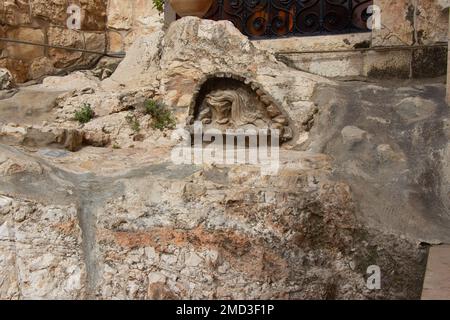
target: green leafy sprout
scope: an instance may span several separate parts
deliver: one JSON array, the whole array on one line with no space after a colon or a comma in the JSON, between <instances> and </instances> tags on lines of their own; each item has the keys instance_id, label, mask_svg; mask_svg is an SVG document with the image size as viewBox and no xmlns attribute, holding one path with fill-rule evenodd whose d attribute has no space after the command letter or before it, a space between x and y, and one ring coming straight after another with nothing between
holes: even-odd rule
<instances>
[{"instance_id":1,"label":"green leafy sprout","mask_svg":"<svg viewBox=\"0 0 450 320\"><path fill-rule=\"evenodd\" d=\"M164 8L164 2L166 1L162 0L153 0L154 8L155 8L161 13L163 12Z\"/></svg>"},{"instance_id":2,"label":"green leafy sprout","mask_svg":"<svg viewBox=\"0 0 450 320\"><path fill-rule=\"evenodd\" d=\"M145 113L152 116L153 120L152 125L153 128L162 131L165 129L174 129L176 126L176 121L172 113L168 109L166 105L161 102L156 101L152 100L148 100L145 105Z\"/></svg>"},{"instance_id":3,"label":"green leafy sprout","mask_svg":"<svg viewBox=\"0 0 450 320\"><path fill-rule=\"evenodd\" d=\"M126 120L132 130L137 133L139 132L141 128L140 129L140 124L135 115L128 115L127 117L126 115Z\"/></svg>"},{"instance_id":4,"label":"green leafy sprout","mask_svg":"<svg viewBox=\"0 0 450 320\"><path fill-rule=\"evenodd\" d=\"M86 103L78 110L76 111L74 116L75 120L82 124L83 124L87 123L93 119L95 114L90 104Z\"/></svg>"}]
</instances>

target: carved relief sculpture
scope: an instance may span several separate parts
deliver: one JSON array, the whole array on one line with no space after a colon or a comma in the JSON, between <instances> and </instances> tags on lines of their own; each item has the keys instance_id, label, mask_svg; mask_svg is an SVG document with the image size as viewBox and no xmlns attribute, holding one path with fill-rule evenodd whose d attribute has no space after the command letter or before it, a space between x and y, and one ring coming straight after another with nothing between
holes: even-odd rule
<instances>
[{"instance_id":1,"label":"carved relief sculpture","mask_svg":"<svg viewBox=\"0 0 450 320\"><path fill-rule=\"evenodd\" d=\"M206 129L211 128L218 129L225 133L227 129L278 129L281 141L286 141L292 139L294 133L289 125L288 118L284 115L276 105L272 98L260 88L257 84L251 83L246 84L240 77L231 75L220 74L217 76L208 78L200 87L194 98L194 104L191 108L191 116L188 123L191 125L196 121L201 121Z\"/></svg>"}]
</instances>

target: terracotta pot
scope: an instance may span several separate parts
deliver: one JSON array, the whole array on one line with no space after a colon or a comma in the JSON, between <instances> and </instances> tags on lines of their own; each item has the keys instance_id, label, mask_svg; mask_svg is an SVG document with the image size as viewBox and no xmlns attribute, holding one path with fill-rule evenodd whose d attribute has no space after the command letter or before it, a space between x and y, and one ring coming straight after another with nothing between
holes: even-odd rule
<instances>
[{"instance_id":1,"label":"terracotta pot","mask_svg":"<svg viewBox=\"0 0 450 320\"><path fill-rule=\"evenodd\" d=\"M214 0L170 0L170 4L173 9L178 15L182 17L189 16L196 16L201 18L207 13L211 6Z\"/></svg>"}]
</instances>

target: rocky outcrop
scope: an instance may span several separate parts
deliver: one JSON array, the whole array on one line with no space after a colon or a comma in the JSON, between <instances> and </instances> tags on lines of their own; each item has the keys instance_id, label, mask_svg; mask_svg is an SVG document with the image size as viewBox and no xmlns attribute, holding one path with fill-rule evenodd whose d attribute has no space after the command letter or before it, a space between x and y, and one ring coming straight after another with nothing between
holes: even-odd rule
<instances>
[{"instance_id":1,"label":"rocky outcrop","mask_svg":"<svg viewBox=\"0 0 450 320\"><path fill-rule=\"evenodd\" d=\"M393 232L428 243L445 243L450 242L449 188L450 184L448 169L450 163L448 137L449 110L445 100L445 84L423 84L418 83L411 87L377 85L353 82L350 86L342 84L338 87L320 86L315 93L315 98L319 111L315 116L308 141L303 145L303 149L327 154L333 157L334 161L333 165L336 179L345 181L350 185L359 208L359 217L364 224L387 232Z\"/></svg>"},{"instance_id":2,"label":"rocky outcrop","mask_svg":"<svg viewBox=\"0 0 450 320\"><path fill-rule=\"evenodd\" d=\"M298 131L302 131L303 123L311 116L315 108L314 104L309 100L317 83L333 83L323 78L292 69L275 59L274 55L262 50L258 49L228 21L215 22L191 17L187 17L171 25L166 34L160 33L140 38L130 49L125 58L112 76L103 82L103 87L107 89L123 87L127 88L159 85L159 94L165 103L173 107L180 123L186 122L192 102L202 88L199 84L204 83L207 79L215 76L229 78L235 77L245 79L248 83L253 82L254 89L268 94L274 101L288 116Z\"/></svg>"},{"instance_id":3,"label":"rocky outcrop","mask_svg":"<svg viewBox=\"0 0 450 320\"><path fill-rule=\"evenodd\" d=\"M17 100L28 101L39 92L49 99L37 105L41 113L34 117L32 106L19 123L2 123L0 151L0 231L0 253L1 269L0 298L47 298L148 299L230 299L338 299L419 298L425 266L426 247L421 242L449 241L445 230L447 219L439 209L449 206L445 196L448 192L448 110L443 108L443 85L390 88L363 83L342 84L292 69L276 60L272 54L256 48L228 22L203 21L195 18L185 18L173 24L167 32L139 38L111 78L101 81L89 71L49 78L39 85L20 90L11 97L0 102L10 106L0 120L14 112ZM171 149L179 141L171 138L172 130L152 128L153 114L145 112L145 102L150 99L166 103L181 128L185 127L193 105L210 79L239 80L259 102L277 105L265 110L276 118L282 111L295 131L295 140L281 145L279 173L275 175L261 175L261 168L254 165L176 164L171 161ZM381 290L370 290L366 284L368 266L381 267ZM93 119L82 124L74 120L74 113L88 103L93 110ZM31 257L26 263L21 260L24 255ZM28 246L35 240L39 246Z\"/></svg>"},{"instance_id":4,"label":"rocky outcrop","mask_svg":"<svg viewBox=\"0 0 450 320\"><path fill-rule=\"evenodd\" d=\"M285 151L279 176L261 179L259 168L250 166L229 167L211 166L199 167L174 165L166 161L168 154L163 152L154 163L139 166L132 170L114 169L97 176L83 174L70 165L61 170L61 158L46 157L39 160L41 171L32 170L2 174L1 194L9 194L0 198L1 213L0 230L8 230L8 238L0 239L0 254L7 257L1 276L11 280L1 282L1 298L48 298L56 296L69 298L130 299L319 299L416 298L421 294L419 279L423 277L424 251L411 242L365 229L355 220L355 209L348 186L330 180L330 158L319 154ZM381 291L371 291L366 288L367 266L377 264L384 270ZM20 230L28 238L40 237L39 250L22 251L22 237L11 238L12 230ZM35 163L33 158L2 148L2 154L12 162ZM25 254L41 257L18 268L10 268ZM20 200L25 190L27 199L46 199L51 192L50 207L28 200ZM27 182L20 178L25 173L41 188L24 187ZM24 277L32 282L21 283L14 279ZM44 239L40 233L41 226L46 228ZM49 250L61 243L61 250ZM121 163L120 154L115 154L116 161ZM52 273L40 273L52 267ZM80 244L80 227L83 239Z\"/></svg>"},{"instance_id":5,"label":"rocky outcrop","mask_svg":"<svg viewBox=\"0 0 450 320\"><path fill-rule=\"evenodd\" d=\"M3 196L0 196L0 257L1 275L0 295L1 299L75 299L84 297L86 270L83 261L81 231L78 224L76 207L72 206L45 205L31 201L23 201Z\"/></svg>"}]
</instances>

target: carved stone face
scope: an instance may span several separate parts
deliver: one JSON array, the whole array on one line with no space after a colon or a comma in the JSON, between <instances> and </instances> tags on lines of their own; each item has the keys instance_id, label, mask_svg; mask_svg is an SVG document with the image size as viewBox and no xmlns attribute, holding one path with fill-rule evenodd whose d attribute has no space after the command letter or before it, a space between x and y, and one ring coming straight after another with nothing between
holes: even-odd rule
<instances>
[{"instance_id":1,"label":"carved stone face","mask_svg":"<svg viewBox=\"0 0 450 320\"><path fill-rule=\"evenodd\" d=\"M220 125L224 125L229 123L232 112L233 104L233 100L226 97L225 91L216 91L216 92L208 94L205 102L208 107L208 109L213 111L216 116L215 122ZM212 111L211 116L212 118Z\"/></svg>"},{"instance_id":2,"label":"carved stone face","mask_svg":"<svg viewBox=\"0 0 450 320\"><path fill-rule=\"evenodd\" d=\"M210 79L205 83L201 89L197 99L191 124L196 121L201 121L207 129L211 128L218 129L224 132L228 129L276 129L280 131L282 141L286 141L292 138L292 132L287 119L282 113L270 97L261 89L254 89L255 86L248 85L243 82L232 79L227 79L219 78L217 79Z\"/></svg>"},{"instance_id":3,"label":"carved stone face","mask_svg":"<svg viewBox=\"0 0 450 320\"><path fill-rule=\"evenodd\" d=\"M217 90L212 92L206 96L205 102L207 109L211 110L211 116L213 117L216 124L221 125L231 124L236 128L244 125L251 124L256 125L255 120L263 118L263 114L255 105L248 104L252 99L245 90L238 89L236 90Z\"/></svg>"}]
</instances>

